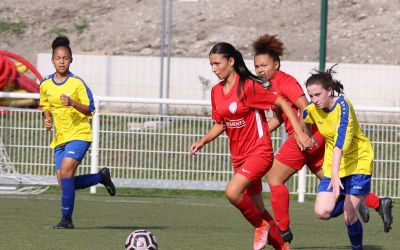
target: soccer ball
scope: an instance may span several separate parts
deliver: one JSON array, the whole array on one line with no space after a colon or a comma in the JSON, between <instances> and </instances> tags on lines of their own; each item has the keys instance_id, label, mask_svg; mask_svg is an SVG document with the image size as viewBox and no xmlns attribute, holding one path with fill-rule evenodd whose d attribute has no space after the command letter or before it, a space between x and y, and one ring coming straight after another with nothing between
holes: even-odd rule
<instances>
[{"instance_id":1,"label":"soccer ball","mask_svg":"<svg viewBox=\"0 0 400 250\"><path fill-rule=\"evenodd\" d=\"M137 230L132 232L127 238L125 244L125 246L126 250L157 250L158 248L157 242L155 237L150 231L143 229L139 230Z\"/></svg>"}]
</instances>

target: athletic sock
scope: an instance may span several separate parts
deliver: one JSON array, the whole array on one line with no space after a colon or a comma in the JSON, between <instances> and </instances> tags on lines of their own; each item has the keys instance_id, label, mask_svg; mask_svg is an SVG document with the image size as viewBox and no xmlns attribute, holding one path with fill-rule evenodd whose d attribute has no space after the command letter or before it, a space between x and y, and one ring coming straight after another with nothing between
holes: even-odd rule
<instances>
[{"instance_id":1,"label":"athletic sock","mask_svg":"<svg viewBox=\"0 0 400 250\"><path fill-rule=\"evenodd\" d=\"M273 218L266 209L264 211L262 214L262 218L269 223L270 227L270 229L268 239L268 244L272 245L275 249L279 249L283 247L285 243L281 235Z\"/></svg>"},{"instance_id":2,"label":"athletic sock","mask_svg":"<svg viewBox=\"0 0 400 250\"><path fill-rule=\"evenodd\" d=\"M380 204L380 198L378 196L371 192L372 193L370 193L366 196L365 201L364 200L366 206L370 208L378 209Z\"/></svg>"},{"instance_id":3,"label":"athletic sock","mask_svg":"<svg viewBox=\"0 0 400 250\"><path fill-rule=\"evenodd\" d=\"M343 210L344 206L345 197L344 195L340 195L338 200L337 201L333 210L330 215L330 218L334 218L339 216L339 215L343 214Z\"/></svg>"},{"instance_id":4,"label":"athletic sock","mask_svg":"<svg viewBox=\"0 0 400 250\"><path fill-rule=\"evenodd\" d=\"M361 222L360 222L357 218L355 223L351 225L347 225L348 232L348 236L349 236L352 248L352 250L363 250L362 243L363 230Z\"/></svg>"},{"instance_id":5,"label":"athletic sock","mask_svg":"<svg viewBox=\"0 0 400 250\"><path fill-rule=\"evenodd\" d=\"M76 189L83 189L97 184L100 183L101 179L101 175L98 173L94 174L90 174L82 175L74 177L75 190Z\"/></svg>"},{"instance_id":6,"label":"athletic sock","mask_svg":"<svg viewBox=\"0 0 400 250\"><path fill-rule=\"evenodd\" d=\"M270 191L271 193L270 197L272 210L273 210L279 230L284 231L288 229L290 224L289 209L289 192L287 187L283 184L279 185L270 187Z\"/></svg>"},{"instance_id":7,"label":"athletic sock","mask_svg":"<svg viewBox=\"0 0 400 250\"><path fill-rule=\"evenodd\" d=\"M74 179L75 178L70 177L68 178L62 178L61 181L62 190L61 207L62 218L67 219L71 219L74 207L75 192Z\"/></svg>"},{"instance_id":8,"label":"athletic sock","mask_svg":"<svg viewBox=\"0 0 400 250\"><path fill-rule=\"evenodd\" d=\"M246 194L244 194L242 199L239 203L235 205L241 212L246 219L248 221L256 228L260 226L262 224L263 220L260 213L252 199Z\"/></svg>"}]
</instances>

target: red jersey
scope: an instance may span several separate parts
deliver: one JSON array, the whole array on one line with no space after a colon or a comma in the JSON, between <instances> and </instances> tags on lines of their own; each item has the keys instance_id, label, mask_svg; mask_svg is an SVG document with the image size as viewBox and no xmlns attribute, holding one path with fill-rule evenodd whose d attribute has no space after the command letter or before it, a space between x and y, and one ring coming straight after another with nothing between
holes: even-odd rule
<instances>
[{"instance_id":1,"label":"red jersey","mask_svg":"<svg viewBox=\"0 0 400 250\"><path fill-rule=\"evenodd\" d=\"M214 86L211 93L212 105L212 119L219 124L223 124L230 143L230 150L232 161L234 167L249 156L261 155L273 157L273 149L267 121L263 111L272 108L278 96L276 93L266 89L259 84L249 79L245 81L242 91L242 98L240 101L237 92L237 86L240 78L236 74L235 82L229 93L224 94L223 89L225 82L223 81Z\"/></svg>"},{"instance_id":2,"label":"red jersey","mask_svg":"<svg viewBox=\"0 0 400 250\"><path fill-rule=\"evenodd\" d=\"M281 71L277 71L275 75L271 81L271 85L270 90L274 91L284 98L291 106L295 114L300 117L299 111L295 104L295 103L300 97L304 95L304 92L299 84L296 79L289 75ZM283 112L282 116L285 124L285 129L288 135L292 135L294 132L293 126L285 114Z\"/></svg>"}]
</instances>

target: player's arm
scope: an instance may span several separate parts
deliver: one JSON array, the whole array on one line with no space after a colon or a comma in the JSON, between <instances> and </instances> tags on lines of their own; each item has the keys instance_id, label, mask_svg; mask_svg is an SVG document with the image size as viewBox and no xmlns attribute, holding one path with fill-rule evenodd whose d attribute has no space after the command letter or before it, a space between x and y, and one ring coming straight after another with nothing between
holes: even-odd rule
<instances>
[{"instance_id":1,"label":"player's arm","mask_svg":"<svg viewBox=\"0 0 400 250\"><path fill-rule=\"evenodd\" d=\"M86 105L79 103L75 101L69 96L65 94L62 94L60 97L62 105L65 106L70 106L74 108L78 111L87 116L91 116L92 114L90 110L88 105Z\"/></svg>"},{"instance_id":2,"label":"player's arm","mask_svg":"<svg viewBox=\"0 0 400 250\"><path fill-rule=\"evenodd\" d=\"M205 135L199 140L193 144L192 144L190 149L192 154L196 155L199 150L205 145L213 140L217 137L222 133L224 132L224 125L219 123L215 123L211 129L210 129L206 135Z\"/></svg>"},{"instance_id":3,"label":"player's arm","mask_svg":"<svg viewBox=\"0 0 400 250\"><path fill-rule=\"evenodd\" d=\"M333 150L333 156L331 174L331 181L328 187L329 190L332 187L336 198L338 198L340 194L340 189L343 189L343 186L340 180L339 172L340 168L340 165L342 157L342 149L336 146L335 146Z\"/></svg>"},{"instance_id":4,"label":"player's arm","mask_svg":"<svg viewBox=\"0 0 400 250\"><path fill-rule=\"evenodd\" d=\"M280 110L276 109L274 110L273 111L273 116L269 119L268 120L268 125L270 132L272 132L276 130L283 122L282 114Z\"/></svg>"},{"instance_id":5,"label":"player's arm","mask_svg":"<svg viewBox=\"0 0 400 250\"><path fill-rule=\"evenodd\" d=\"M296 116L291 107L282 97L278 97L275 102L274 105L281 109L283 111L290 121L292 125L295 132L295 138L297 143L301 150L304 150L310 147L312 143L310 137L304 133L303 129L301 126L297 116Z\"/></svg>"},{"instance_id":6,"label":"player's arm","mask_svg":"<svg viewBox=\"0 0 400 250\"><path fill-rule=\"evenodd\" d=\"M43 119L44 125L47 130L51 130L52 126L53 126L52 121L52 116L50 110L50 104L48 100L45 88L42 84L40 87L40 95L39 106L42 108L43 112Z\"/></svg>"}]
</instances>

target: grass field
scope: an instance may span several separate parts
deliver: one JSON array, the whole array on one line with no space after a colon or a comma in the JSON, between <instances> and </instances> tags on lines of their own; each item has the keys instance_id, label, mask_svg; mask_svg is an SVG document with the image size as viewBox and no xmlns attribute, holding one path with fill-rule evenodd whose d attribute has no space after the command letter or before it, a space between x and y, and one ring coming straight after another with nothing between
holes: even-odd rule
<instances>
[{"instance_id":1,"label":"grass field","mask_svg":"<svg viewBox=\"0 0 400 250\"><path fill-rule=\"evenodd\" d=\"M8 250L27 249L49 250L58 249L96 249L123 250L126 237L135 229L148 229L156 236L161 250L185 250L194 249L231 250L252 249L253 229L242 217L236 208L230 205L221 192L202 192L147 190L120 190L116 197L110 197L99 187L99 193L94 195L89 194L87 190L78 192L76 197L74 217L75 230L53 230L52 226L60 220L59 204L60 194L53 189L43 194L30 196L4 195L0 196L0 249ZM303 204L291 200L292 230L295 236L291 249L349 249L349 243L342 217L327 222L317 220L313 214L313 196ZM400 239L400 230L396 220L390 233L384 233L381 219L374 211L370 211L371 215L370 223L364 224L364 242L366 250L391 249L399 249ZM395 205L393 210L395 221L400 215L400 207ZM269 205L268 197L264 197L265 202Z\"/></svg>"}]
</instances>

